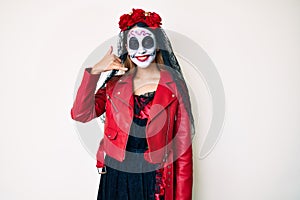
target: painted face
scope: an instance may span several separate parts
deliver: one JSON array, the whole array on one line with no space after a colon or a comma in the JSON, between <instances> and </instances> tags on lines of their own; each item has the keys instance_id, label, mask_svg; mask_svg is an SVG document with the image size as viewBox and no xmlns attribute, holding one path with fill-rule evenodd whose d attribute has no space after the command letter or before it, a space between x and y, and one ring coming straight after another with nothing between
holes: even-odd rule
<instances>
[{"instance_id":1,"label":"painted face","mask_svg":"<svg viewBox=\"0 0 300 200\"><path fill-rule=\"evenodd\" d=\"M155 59L156 53L156 40L154 34L150 31L144 28L140 27L137 27L132 29L128 32L127 39L127 47L128 53L132 61L139 67L145 68L149 66L151 62Z\"/></svg>"}]
</instances>

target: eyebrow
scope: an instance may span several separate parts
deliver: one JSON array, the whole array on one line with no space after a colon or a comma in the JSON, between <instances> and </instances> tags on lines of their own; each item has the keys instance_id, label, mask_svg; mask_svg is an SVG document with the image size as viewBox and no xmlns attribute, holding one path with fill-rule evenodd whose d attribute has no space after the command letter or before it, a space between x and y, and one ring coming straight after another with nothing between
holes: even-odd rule
<instances>
[{"instance_id":1,"label":"eyebrow","mask_svg":"<svg viewBox=\"0 0 300 200\"><path fill-rule=\"evenodd\" d=\"M128 37L132 37L130 36L134 37L135 36L136 38L136 35L150 36L153 35L149 33L144 30L139 30L141 31L136 30L132 30L128 33Z\"/></svg>"}]
</instances>

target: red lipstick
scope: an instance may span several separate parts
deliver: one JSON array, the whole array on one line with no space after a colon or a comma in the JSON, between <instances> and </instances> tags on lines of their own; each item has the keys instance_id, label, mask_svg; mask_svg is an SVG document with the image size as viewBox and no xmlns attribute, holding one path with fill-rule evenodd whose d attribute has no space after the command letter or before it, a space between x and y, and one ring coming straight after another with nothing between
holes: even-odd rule
<instances>
[{"instance_id":1,"label":"red lipstick","mask_svg":"<svg viewBox=\"0 0 300 200\"><path fill-rule=\"evenodd\" d=\"M149 55L146 55L142 56L136 56L137 60L141 62L142 62L146 61L149 57Z\"/></svg>"}]
</instances>

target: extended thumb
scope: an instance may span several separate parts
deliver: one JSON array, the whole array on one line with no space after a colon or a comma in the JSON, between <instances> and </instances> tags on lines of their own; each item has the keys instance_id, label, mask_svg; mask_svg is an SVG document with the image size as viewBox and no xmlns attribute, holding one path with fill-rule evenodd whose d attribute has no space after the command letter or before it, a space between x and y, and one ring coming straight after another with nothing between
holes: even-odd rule
<instances>
[{"instance_id":1,"label":"extended thumb","mask_svg":"<svg viewBox=\"0 0 300 200\"><path fill-rule=\"evenodd\" d=\"M107 50L107 55L108 55L112 54L113 50L113 47L111 45L108 51Z\"/></svg>"}]
</instances>

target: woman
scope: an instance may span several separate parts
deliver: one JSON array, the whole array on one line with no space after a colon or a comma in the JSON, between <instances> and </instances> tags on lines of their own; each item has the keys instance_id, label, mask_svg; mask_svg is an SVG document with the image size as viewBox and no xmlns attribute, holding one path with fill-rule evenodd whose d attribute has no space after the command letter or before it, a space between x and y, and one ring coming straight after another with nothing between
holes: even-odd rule
<instances>
[{"instance_id":1,"label":"woman","mask_svg":"<svg viewBox=\"0 0 300 200\"><path fill-rule=\"evenodd\" d=\"M117 200L153 200L192 200L193 172L192 147L191 141L194 134L194 124L189 95L181 70L165 32L160 28L161 22L160 16L153 12L146 12L141 9L133 9L131 13L122 15L119 24L120 30L118 48L118 56L114 56L112 46L101 60L91 68L85 68L82 82L78 90L71 113L72 118L77 121L86 122L103 115L105 116L104 135L100 143L97 155L97 168L102 168L98 194L98 199ZM112 71L103 84L95 93L97 82L101 73L112 70ZM123 75L116 75L119 70L123 71Z\"/></svg>"}]
</instances>

